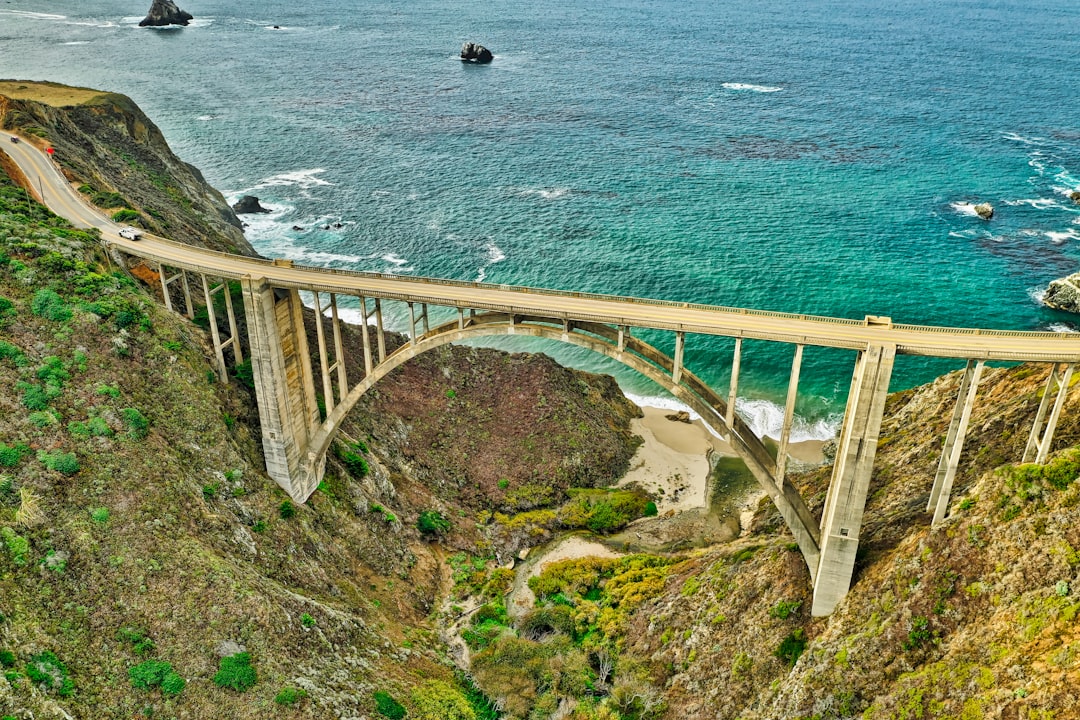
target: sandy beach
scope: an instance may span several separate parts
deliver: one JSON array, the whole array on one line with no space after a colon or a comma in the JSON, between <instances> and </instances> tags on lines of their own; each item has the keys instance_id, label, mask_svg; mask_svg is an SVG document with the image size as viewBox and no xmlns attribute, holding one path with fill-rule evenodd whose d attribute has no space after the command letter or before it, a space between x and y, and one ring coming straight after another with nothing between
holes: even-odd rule
<instances>
[{"instance_id":1,"label":"sandy beach","mask_svg":"<svg viewBox=\"0 0 1080 720\"><path fill-rule=\"evenodd\" d=\"M679 512L706 507L708 496L709 455L713 452L732 457L736 455L729 444L711 433L699 419L689 422L673 421L666 417L674 412L666 409L643 406L644 418L632 420L632 430L644 440L631 462L630 469L618 485L622 486L635 483L656 495L658 511L662 515L672 510ZM790 444L788 453L795 462L807 464L820 464L824 459L822 453L823 441L813 440Z\"/></svg>"}]
</instances>

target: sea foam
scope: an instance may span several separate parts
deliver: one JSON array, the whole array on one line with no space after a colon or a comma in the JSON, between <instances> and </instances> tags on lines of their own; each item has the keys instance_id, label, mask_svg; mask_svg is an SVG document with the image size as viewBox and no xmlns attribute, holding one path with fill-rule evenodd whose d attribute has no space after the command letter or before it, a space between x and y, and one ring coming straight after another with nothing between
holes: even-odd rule
<instances>
[{"instance_id":1,"label":"sea foam","mask_svg":"<svg viewBox=\"0 0 1080 720\"><path fill-rule=\"evenodd\" d=\"M761 93L770 93L782 91L783 87L759 85L744 83L723 83L722 87L729 90L742 91L749 91Z\"/></svg>"}]
</instances>

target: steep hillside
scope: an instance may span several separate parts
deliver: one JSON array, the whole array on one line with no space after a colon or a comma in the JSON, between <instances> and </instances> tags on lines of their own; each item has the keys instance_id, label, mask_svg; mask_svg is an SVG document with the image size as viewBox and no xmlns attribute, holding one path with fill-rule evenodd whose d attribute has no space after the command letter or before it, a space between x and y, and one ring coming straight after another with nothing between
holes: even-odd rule
<instances>
[{"instance_id":1,"label":"steep hillside","mask_svg":"<svg viewBox=\"0 0 1080 720\"><path fill-rule=\"evenodd\" d=\"M469 514L480 498L470 489L467 506L453 491L429 487L399 460L399 451L380 447L380 428L398 428L397 438L426 437L453 412L453 407L429 408L424 417L398 416L390 385L381 393L382 414L364 419L372 435L352 434L333 459L324 487L303 507L294 506L263 473L253 400L240 381L217 384L205 335L198 326L167 312L102 253L93 234L72 230L4 177L0 181L0 536L0 717L264 717L276 707L302 717L363 717L391 696L415 717L444 718L454 708L474 717L466 689L436 642L436 608L447 574L443 544L487 555ZM595 466L589 457L578 458L563 482L612 482L634 448L626 426L633 406L611 395L611 382L560 368L550 360L459 349L402 368L398 381L404 389L446 372L477 415L468 431L486 440L485 455L460 467L463 482L490 462L505 469L509 487L535 480L514 470L520 442L493 433L490 419L508 409L491 404L505 383L523 388L515 400L528 409L546 403L575 421L558 437L529 437L540 456L561 457L563 443L583 444L578 422L615 450ZM466 388L479 359L501 366L486 388ZM443 542L434 544L416 525L424 511ZM431 389L446 404L445 387Z\"/></svg>"}]
</instances>

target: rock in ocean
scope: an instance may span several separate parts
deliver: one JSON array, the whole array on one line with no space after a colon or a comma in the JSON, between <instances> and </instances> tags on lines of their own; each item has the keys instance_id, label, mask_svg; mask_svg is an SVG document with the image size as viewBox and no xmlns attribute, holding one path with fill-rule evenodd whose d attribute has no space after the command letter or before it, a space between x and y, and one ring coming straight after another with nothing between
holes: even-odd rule
<instances>
[{"instance_id":1,"label":"rock in ocean","mask_svg":"<svg viewBox=\"0 0 1080 720\"><path fill-rule=\"evenodd\" d=\"M989 203L981 203L975 205L973 209L976 214L984 220L988 220L992 218L994 214L994 207Z\"/></svg>"},{"instance_id":2,"label":"rock in ocean","mask_svg":"<svg viewBox=\"0 0 1080 720\"><path fill-rule=\"evenodd\" d=\"M178 25L187 26L192 19L192 15L180 9L173 0L154 0L147 16L139 23L140 27L151 26L157 26Z\"/></svg>"},{"instance_id":3,"label":"rock in ocean","mask_svg":"<svg viewBox=\"0 0 1080 720\"><path fill-rule=\"evenodd\" d=\"M1043 304L1056 309L1080 314L1080 277L1080 273L1051 281L1043 299Z\"/></svg>"},{"instance_id":4,"label":"rock in ocean","mask_svg":"<svg viewBox=\"0 0 1080 720\"><path fill-rule=\"evenodd\" d=\"M246 195L233 205L234 212L238 214L265 213L269 213L272 211L260 205L258 197Z\"/></svg>"},{"instance_id":5,"label":"rock in ocean","mask_svg":"<svg viewBox=\"0 0 1080 720\"><path fill-rule=\"evenodd\" d=\"M481 45L470 42L465 42L462 47L460 56L462 61L484 64L492 62L493 58L491 51Z\"/></svg>"}]
</instances>

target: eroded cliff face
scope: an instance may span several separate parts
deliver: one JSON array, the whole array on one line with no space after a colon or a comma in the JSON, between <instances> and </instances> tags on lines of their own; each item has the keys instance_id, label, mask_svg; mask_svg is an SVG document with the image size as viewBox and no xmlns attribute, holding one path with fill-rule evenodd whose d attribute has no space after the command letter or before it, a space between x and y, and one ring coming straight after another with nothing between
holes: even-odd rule
<instances>
[{"instance_id":1,"label":"eroded cliff face","mask_svg":"<svg viewBox=\"0 0 1080 720\"><path fill-rule=\"evenodd\" d=\"M128 97L118 94L86 91L74 101L66 97L56 100L51 84L4 81L9 95L0 94L0 125L56 148L55 156L67 177L108 214L127 209L134 210L138 216L126 221L188 244L249 255L256 254L241 232L241 224L219 191L208 185L199 170L177 158L154 123Z\"/></svg>"}]
</instances>

